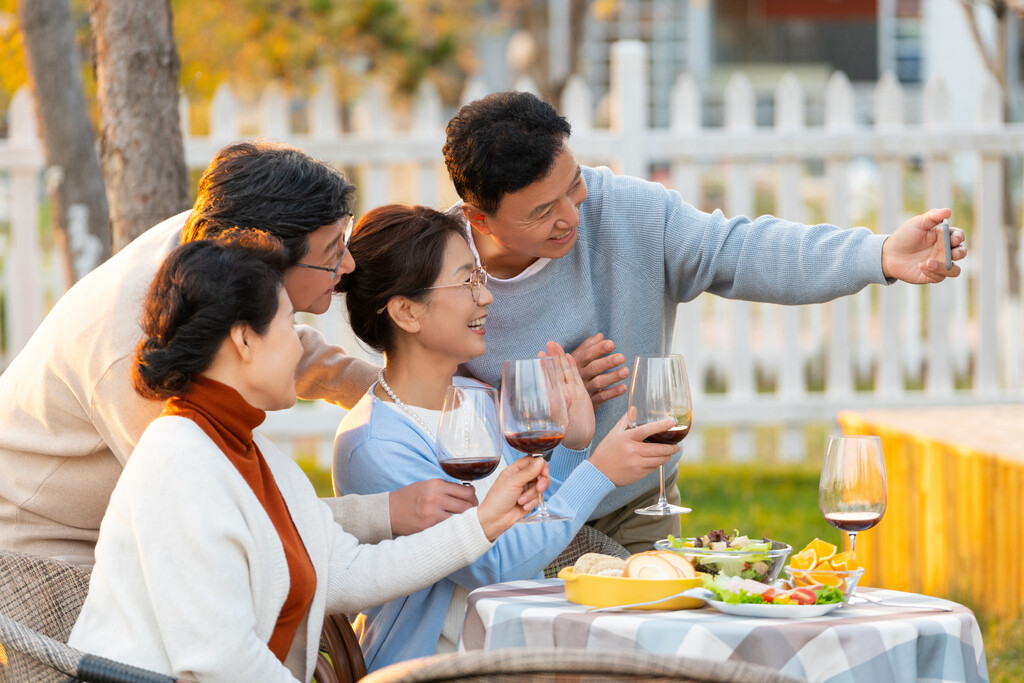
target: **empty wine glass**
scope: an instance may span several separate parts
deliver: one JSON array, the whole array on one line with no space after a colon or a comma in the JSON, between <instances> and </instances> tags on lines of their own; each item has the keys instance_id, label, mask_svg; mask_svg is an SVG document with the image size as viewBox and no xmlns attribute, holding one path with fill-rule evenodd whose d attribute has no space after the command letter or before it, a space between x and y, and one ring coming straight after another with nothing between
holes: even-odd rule
<instances>
[{"instance_id":1,"label":"empty wine glass","mask_svg":"<svg viewBox=\"0 0 1024 683\"><path fill-rule=\"evenodd\" d=\"M438 431L436 450L439 464L443 471L466 486L472 486L471 482L487 477L498 467L502 457L500 424L497 411L497 391L491 387L477 386L452 386L446 389Z\"/></svg>"},{"instance_id":2,"label":"empty wine glass","mask_svg":"<svg viewBox=\"0 0 1024 683\"><path fill-rule=\"evenodd\" d=\"M541 357L532 359L504 361L501 394L501 408L504 436L509 445L516 450L549 460L554 449L563 440L568 422L568 412L564 397L558 384L554 358ZM570 520L572 518L549 512L542 493L538 509L517 523L534 523Z\"/></svg>"},{"instance_id":3,"label":"empty wine glass","mask_svg":"<svg viewBox=\"0 0 1024 683\"><path fill-rule=\"evenodd\" d=\"M831 525L846 532L849 538L851 551L855 551L855 540L857 533L875 526L883 516L887 501L887 483L881 441L877 436L843 436L830 436L822 467L819 485L819 507L826 520Z\"/></svg>"},{"instance_id":4,"label":"empty wine glass","mask_svg":"<svg viewBox=\"0 0 1024 683\"><path fill-rule=\"evenodd\" d=\"M635 358L628 399L629 421L631 427L660 421L672 417L675 421L675 426L666 431L655 434L644 440L649 443L676 444L681 442L690 431L692 420L692 406L685 365L681 354L661 357L641 356ZM663 516L689 513L692 509L670 504L665 495L664 473L662 466L659 470L660 482L660 493L658 502L653 505L636 510L637 514Z\"/></svg>"}]
</instances>

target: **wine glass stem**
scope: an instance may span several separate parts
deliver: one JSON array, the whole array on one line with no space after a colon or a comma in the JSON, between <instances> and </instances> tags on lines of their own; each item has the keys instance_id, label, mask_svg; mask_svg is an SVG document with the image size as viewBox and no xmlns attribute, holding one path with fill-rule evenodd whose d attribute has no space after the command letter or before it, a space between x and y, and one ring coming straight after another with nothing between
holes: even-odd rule
<instances>
[{"instance_id":1,"label":"wine glass stem","mask_svg":"<svg viewBox=\"0 0 1024 683\"><path fill-rule=\"evenodd\" d=\"M855 539L857 535L857 532L847 532L850 542L850 549L851 553L855 555Z\"/></svg>"},{"instance_id":2,"label":"wine glass stem","mask_svg":"<svg viewBox=\"0 0 1024 683\"><path fill-rule=\"evenodd\" d=\"M663 470L663 466L659 466L659 481L660 485L659 500L659 505L663 506L667 506L667 499L665 493L665 483Z\"/></svg>"},{"instance_id":3,"label":"wine glass stem","mask_svg":"<svg viewBox=\"0 0 1024 683\"><path fill-rule=\"evenodd\" d=\"M539 504L536 513L543 514L547 514L548 510L547 509L543 492L539 492ZM536 453L531 455L534 457L543 457L544 453Z\"/></svg>"}]
</instances>

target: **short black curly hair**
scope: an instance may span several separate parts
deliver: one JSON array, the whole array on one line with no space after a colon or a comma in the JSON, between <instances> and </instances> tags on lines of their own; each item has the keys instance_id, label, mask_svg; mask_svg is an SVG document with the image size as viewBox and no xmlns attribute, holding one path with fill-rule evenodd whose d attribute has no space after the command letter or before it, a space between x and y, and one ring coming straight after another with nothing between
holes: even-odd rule
<instances>
[{"instance_id":1,"label":"short black curly hair","mask_svg":"<svg viewBox=\"0 0 1024 683\"><path fill-rule=\"evenodd\" d=\"M268 233L249 229L235 229L222 232L216 240L202 240L185 243L171 252L160 267L145 300L141 324L144 335L136 348L131 380L137 393L147 399L164 399L186 393L195 375L207 369L224 340L236 324L247 323L259 334L263 334L277 313L286 255L281 242Z\"/></svg>"},{"instance_id":2,"label":"short black curly hair","mask_svg":"<svg viewBox=\"0 0 1024 683\"><path fill-rule=\"evenodd\" d=\"M221 231L239 227L265 230L282 242L289 265L297 264L309 251L308 238L321 227L331 225L352 212L355 190L340 171L294 147L281 143L257 140L234 143L221 149L210 163L199 182L197 197L182 233L182 242L216 238Z\"/></svg>"},{"instance_id":3,"label":"short black curly hair","mask_svg":"<svg viewBox=\"0 0 1024 683\"><path fill-rule=\"evenodd\" d=\"M497 210L504 195L522 189L549 174L571 131L570 124L552 105L527 92L507 91L492 94L463 106L449 122L446 131L447 138L443 150L450 177L460 197L490 215Z\"/></svg>"}]
</instances>

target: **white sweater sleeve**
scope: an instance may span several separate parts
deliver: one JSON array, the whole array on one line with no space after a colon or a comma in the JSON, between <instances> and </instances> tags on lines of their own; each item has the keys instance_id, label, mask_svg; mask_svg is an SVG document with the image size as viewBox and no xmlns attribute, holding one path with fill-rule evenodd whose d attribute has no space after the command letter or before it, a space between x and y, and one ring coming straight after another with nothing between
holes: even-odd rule
<instances>
[{"instance_id":1,"label":"white sweater sleeve","mask_svg":"<svg viewBox=\"0 0 1024 683\"><path fill-rule=\"evenodd\" d=\"M364 495L353 494L335 497L325 497L320 499L330 508L336 523L340 525L360 543L375 543L392 538L389 503L390 493L384 493Z\"/></svg>"},{"instance_id":2,"label":"white sweater sleeve","mask_svg":"<svg viewBox=\"0 0 1024 683\"><path fill-rule=\"evenodd\" d=\"M421 532L373 545L359 545L356 539L335 524L331 541L327 593L327 613L353 613L413 593L438 581L454 571L473 562L490 549L492 544L485 536L475 507Z\"/></svg>"}]
</instances>

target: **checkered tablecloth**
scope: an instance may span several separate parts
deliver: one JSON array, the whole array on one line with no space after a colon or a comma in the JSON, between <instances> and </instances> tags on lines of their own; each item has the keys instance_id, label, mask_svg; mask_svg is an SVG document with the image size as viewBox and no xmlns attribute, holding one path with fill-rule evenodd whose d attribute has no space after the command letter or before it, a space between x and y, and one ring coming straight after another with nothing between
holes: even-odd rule
<instances>
[{"instance_id":1,"label":"checkered tablecloth","mask_svg":"<svg viewBox=\"0 0 1024 683\"><path fill-rule=\"evenodd\" d=\"M542 647L560 647L596 650L636 650L723 660L737 660L768 666L785 673L817 682L841 683L927 680L965 683L989 680L981 633L973 612L959 604L915 594L867 588L857 592L870 593L885 600L910 604L941 604L955 608L953 612L934 612L858 603L812 619L774 619L737 617L723 614L709 606L693 610L667 611L626 610L589 614L586 607L566 601L562 580L550 579L512 582L483 587L470 593L460 650Z\"/></svg>"}]
</instances>

